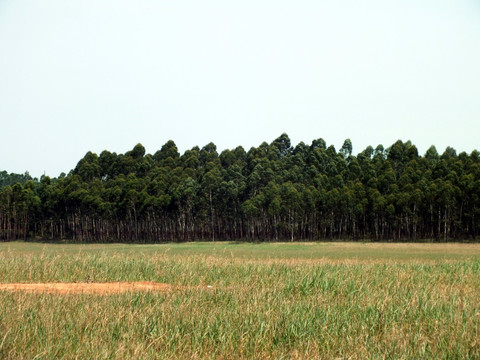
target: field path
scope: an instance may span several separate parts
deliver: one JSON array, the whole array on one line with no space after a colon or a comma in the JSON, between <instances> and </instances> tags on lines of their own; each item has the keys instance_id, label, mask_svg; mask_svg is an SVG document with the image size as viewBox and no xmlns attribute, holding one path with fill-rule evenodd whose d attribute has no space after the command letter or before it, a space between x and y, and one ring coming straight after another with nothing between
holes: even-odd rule
<instances>
[{"instance_id":1,"label":"field path","mask_svg":"<svg viewBox=\"0 0 480 360\"><path fill-rule=\"evenodd\" d=\"M118 282L96 283L88 283L16 283L0 284L0 291L22 291L38 293L78 294L112 294L128 292L163 291L169 290L171 287L169 284L153 282Z\"/></svg>"}]
</instances>

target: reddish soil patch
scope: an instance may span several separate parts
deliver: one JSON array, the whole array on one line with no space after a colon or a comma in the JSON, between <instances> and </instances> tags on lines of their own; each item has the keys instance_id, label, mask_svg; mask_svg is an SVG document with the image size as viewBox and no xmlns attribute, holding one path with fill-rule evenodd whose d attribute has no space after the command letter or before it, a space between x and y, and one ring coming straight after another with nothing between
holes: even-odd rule
<instances>
[{"instance_id":1,"label":"reddish soil patch","mask_svg":"<svg viewBox=\"0 0 480 360\"><path fill-rule=\"evenodd\" d=\"M22 291L38 293L78 294L112 294L128 292L165 291L172 287L168 284L152 282L111 282L109 283L20 283L0 284L0 291Z\"/></svg>"}]
</instances>

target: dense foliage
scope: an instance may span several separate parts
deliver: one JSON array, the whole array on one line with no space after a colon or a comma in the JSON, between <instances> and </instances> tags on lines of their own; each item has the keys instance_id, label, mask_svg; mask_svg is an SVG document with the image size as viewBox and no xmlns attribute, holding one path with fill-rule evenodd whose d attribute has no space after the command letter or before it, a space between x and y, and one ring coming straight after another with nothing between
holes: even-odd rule
<instances>
[{"instance_id":1,"label":"dense foliage","mask_svg":"<svg viewBox=\"0 0 480 360\"><path fill-rule=\"evenodd\" d=\"M450 147L440 156L433 145L423 157L419 155L416 147L409 142L398 141L387 149L380 145L374 149L370 146L356 156L352 155L352 143L348 138L338 152L322 139L314 140L310 146L302 142L292 148L288 135L283 134L270 144L264 143L246 152L241 146L218 154L214 144L210 143L202 148L195 147L180 155L174 141L169 141L153 155L145 154L145 149L140 143L124 155L104 151L99 155L88 152L68 175L53 180L44 175L38 183L32 180L3 187L0 191L0 238L7 240L22 238L67 239L77 241L157 241L211 239L295 240L338 239L410 240L431 239L446 241L452 239L474 239L479 235L480 203L480 155L478 151L458 154Z\"/></svg>"},{"instance_id":2,"label":"dense foliage","mask_svg":"<svg viewBox=\"0 0 480 360\"><path fill-rule=\"evenodd\" d=\"M21 185L25 185L26 182L31 180L36 181L36 179L32 178L28 172L24 174L7 173L4 169L4 171L0 171L0 189L4 188L6 186L12 186L16 184L16 183L20 183Z\"/></svg>"}]
</instances>

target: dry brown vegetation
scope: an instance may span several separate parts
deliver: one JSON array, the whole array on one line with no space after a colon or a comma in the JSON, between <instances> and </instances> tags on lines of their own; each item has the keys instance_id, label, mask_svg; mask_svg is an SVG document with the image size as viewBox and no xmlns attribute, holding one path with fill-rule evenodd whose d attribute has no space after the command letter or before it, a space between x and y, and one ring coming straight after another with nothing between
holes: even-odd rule
<instances>
[{"instance_id":1,"label":"dry brown vegetation","mask_svg":"<svg viewBox=\"0 0 480 360\"><path fill-rule=\"evenodd\" d=\"M479 359L480 353L480 246L456 244L445 246L430 244L309 244L190 244L131 246L74 246L14 243L0 248L0 282L4 284L50 284L69 283L76 288L102 286L118 287L113 293L80 291L65 294L51 288L41 293L29 291L0 291L0 359L94 358L99 359L258 359L363 359L367 358L406 359ZM121 284L127 284L128 292L117 292Z\"/></svg>"}]
</instances>

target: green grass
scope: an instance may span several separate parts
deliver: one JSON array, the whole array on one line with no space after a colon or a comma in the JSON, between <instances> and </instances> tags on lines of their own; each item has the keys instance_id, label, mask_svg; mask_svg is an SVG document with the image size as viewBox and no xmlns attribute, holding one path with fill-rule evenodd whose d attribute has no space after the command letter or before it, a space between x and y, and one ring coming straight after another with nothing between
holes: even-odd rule
<instances>
[{"instance_id":1,"label":"green grass","mask_svg":"<svg viewBox=\"0 0 480 360\"><path fill-rule=\"evenodd\" d=\"M348 259L363 260L381 260L410 261L415 259L424 260L480 260L480 244L474 244L448 243L444 244L424 243L374 243L370 242L360 243L339 242L277 243L216 242L173 243L140 245L126 244L92 244L84 245L78 244L12 242L0 244L0 254L12 252L16 255L39 254L48 255L85 254L126 254L130 256L156 255L160 254L186 256L204 255L219 258L227 258L234 257L238 259L327 259L344 260Z\"/></svg>"},{"instance_id":2,"label":"green grass","mask_svg":"<svg viewBox=\"0 0 480 360\"><path fill-rule=\"evenodd\" d=\"M268 244L230 243L199 243L152 245L80 245L25 243L0 243L0 282L159 281L179 286L170 291L157 293L130 293L107 296L93 295L67 295L0 292L0 359L102 358L188 358L259 359L304 358L453 359L480 359L480 245L472 244L279 243Z\"/></svg>"}]
</instances>

